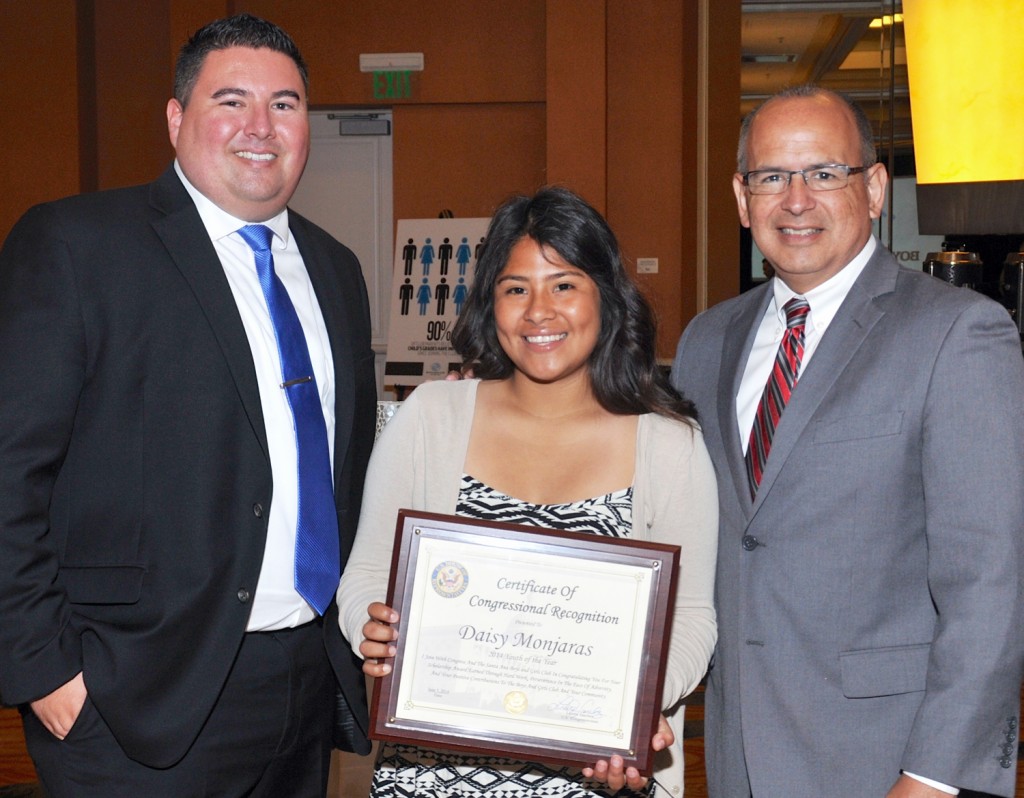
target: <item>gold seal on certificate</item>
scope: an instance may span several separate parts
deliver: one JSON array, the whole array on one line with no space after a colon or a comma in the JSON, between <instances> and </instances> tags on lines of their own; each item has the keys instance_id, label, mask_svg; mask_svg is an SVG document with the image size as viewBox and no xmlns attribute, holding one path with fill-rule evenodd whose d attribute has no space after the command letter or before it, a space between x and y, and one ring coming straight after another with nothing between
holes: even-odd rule
<instances>
[{"instance_id":1,"label":"gold seal on certificate","mask_svg":"<svg viewBox=\"0 0 1024 798\"><path fill-rule=\"evenodd\" d=\"M469 578L465 568L459 563L446 561L438 565L433 571L431 581L435 591L442 597L453 598L460 596L465 590Z\"/></svg>"},{"instance_id":2,"label":"gold seal on certificate","mask_svg":"<svg viewBox=\"0 0 1024 798\"><path fill-rule=\"evenodd\" d=\"M514 690L506 694L504 701L504 706L507 711L514 714L522 714L527 710L528 706L527 696L522 691Z\"/></svg>"},{"instance_id":3,"label":"gold seal on certificate","mask_svg":"<svg viewBox=\"0 0 1024 798\"><path fill-rule=\"evenodd\" d=\"M436 747L519 756L551 762L585 765L617 753L642 770L650 769L650 738L657 726L679 547L402 510L398 519L388 603L401 615L394 673L374 685L372 736L384 740L419 742Z\"/></svg>"}]
</instances>

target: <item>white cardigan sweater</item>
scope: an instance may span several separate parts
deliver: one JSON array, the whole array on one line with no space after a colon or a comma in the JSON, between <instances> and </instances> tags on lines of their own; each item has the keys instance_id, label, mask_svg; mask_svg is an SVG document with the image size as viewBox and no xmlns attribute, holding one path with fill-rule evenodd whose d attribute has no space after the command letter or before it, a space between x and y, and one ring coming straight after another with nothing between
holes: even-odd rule
<instances>
[{"instance_id":1,"label":"white cardigan sweater","mask_svg":"<svg viewBox=\"0 0 1024 798\"><path fill-rule=\"evenodd\" d=\"M705 672L716 641L716 620L712 602L717 542L718 506L715 475L699 429L649 413L639 418L633 491L633 538L680 545L681 552L675 609L662 704L675 733L676 743L656 758L655 778L675 797L683 794L682 709L678 702L696 687ZM401 508L450 514L455 512L475 407L477 380L427 382L413 392L380 434L369 464L358 533L338 590L341 629L357 654L369 603L386 599L397 513Z\"/></svg>"}]
</instances>

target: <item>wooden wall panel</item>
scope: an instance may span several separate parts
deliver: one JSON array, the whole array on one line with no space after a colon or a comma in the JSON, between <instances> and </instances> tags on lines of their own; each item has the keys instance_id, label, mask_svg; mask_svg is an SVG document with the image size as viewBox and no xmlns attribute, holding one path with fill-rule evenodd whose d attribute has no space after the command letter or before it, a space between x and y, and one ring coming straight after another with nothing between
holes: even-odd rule
<instances>
[{"instance_id":1,"label":"wooden wall panel","mask_svg":"<svg viewBox=\"0 0 1024 798\"><path fill-rule=\"evenodd\" d=\"M608 16L608 217L634 274L636 257L658 257L659 273L639 275L637 279L659 316L658 355L670 357L682 327L683 308L693 316L692 292L685 289L695 280L694 233L689 214L684 215L684 188L689 202L693 192L692 170L684 168L684 141L692 141L692 133L684 136L684 79L693 69L683 63L684 24L682 4L610 0Z\"/></svg>"},{"instance_id":2,"label":"wooden wall panel","mask_svg":"<svg viewBox=\"0 0 1024 798\"><path fill-rule=\"evenodd\" d=\"M394 218L434 218L443 209L450 209L456 217L490 216L496 206L511 193L531 193L546 182L544 165L545 115L543 104L522 104L431 106L401 106L394 109Z\"/></svg>"},{"instance_id":3,"label":"wooden wall panel","mask_svg":"<svg viewBox=\"0 0 1024 798\"><path fill-rule=\"evenodd\" d=\"M544 97L544 0L418 0L412 3L407 0L337 0L328 4L318 0L237 0L236 8L264 16L285 28L298 43L311 71L311 102L320 105L363 105L367 104L540 102ZM425 70L412 76L412 96L408 99L378 100L373 97L372 74L359 72L359 53L418 52L424 53Z\"/></svg>"},{"instance_id":4,"label":"wooden wall panel","mask_svg":"<svg viewBox=\"0 0 1024 798\"><path fill-rule=\"evenodd\" d=\"M707 115L708 144L707 151L707 192L699 201L707 203L707 234L708 262L707 281L708 307L739 294L739 223L731 183L736 161L736 148L741 118L737 99L740 95L739 75L741 54L741 10L739 2L707 1L709 15L708 38L709 59L707 81L708 104Z\"/></svg>"},{"instance_id":5,"label":"wooden wall panel","mask_svg":"<svg viewBox=\"0 0 1024 798\"><path fill-rule=\"evenodd\" d=\"M607 59L606 0L547 0L547 89L547 170L549 182L563 185L576 191L603 214L607 208L607 141L606 118L607 96Z\"/></svg>"},{"instance_id":6,"label":"wooden wall panel","mask_svg":"<svg viewBox=\"0 0 1024 798\"><path fill-rule=\"evenodd\" d=\"M0 26L0 51L3 65L2 98L0 105L0 184L4 187L0 204L0 242L4 239L15 222L27 208L39 202L77 192L79 183L78 89L76 19L75 0L48 0L44 2L6 2L3 6L3 22Z\"/></svg>"},{"instance_id":7,"label":"wooden wall panel","mask_svg":"<svg viewBox=\"0 0 1024 798\"><path fill-rule=\"evenodd\" d=\"M121 0L93 0L95 19L95 108L83 108L82 113L95 119L96 139L97 186L82 186L85 190L119 187L152 180L164 170L173 156L167 133L165 106L172 93L173 72L168 66L170 31L169 0L149 0L145 3L126 3Z\"/></svg>"}]
</instances>

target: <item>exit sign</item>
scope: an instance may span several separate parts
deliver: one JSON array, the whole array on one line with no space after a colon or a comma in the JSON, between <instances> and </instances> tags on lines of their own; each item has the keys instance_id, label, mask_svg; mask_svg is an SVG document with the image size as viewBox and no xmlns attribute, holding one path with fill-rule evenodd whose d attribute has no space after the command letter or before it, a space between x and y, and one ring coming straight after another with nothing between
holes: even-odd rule
<instances>
[{"instance_id":1,"label":"exit sign","mask_svg":"<svg viewBox=\"0 0 1024 798\"><path fill-rule=\"evenodd\" d=\"M407 99L411 97L411 71L376 71L372 72L373 86L373 99Z\"/></svg>"}]
</instances>

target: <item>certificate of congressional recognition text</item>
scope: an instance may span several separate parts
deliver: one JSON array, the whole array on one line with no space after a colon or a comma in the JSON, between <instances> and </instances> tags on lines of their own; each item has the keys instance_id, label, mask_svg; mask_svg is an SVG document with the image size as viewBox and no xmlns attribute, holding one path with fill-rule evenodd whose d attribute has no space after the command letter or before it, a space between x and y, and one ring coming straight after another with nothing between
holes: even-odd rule
<instances>
[{"instance_id":1,"label":"certificate of congressional recognition text","mask_svg":"<svg viewBox=\"0 0 1024 798\"><path fill-rule=\"evenodd\" d=\"M401 615L394 672L375 682L373 737L438 747L582 765L616 754L645 771L649 766L651 736L656 729L678 562L678 547L402 510L398 519L389 602Z\"/></svg>"}]
</instances>

